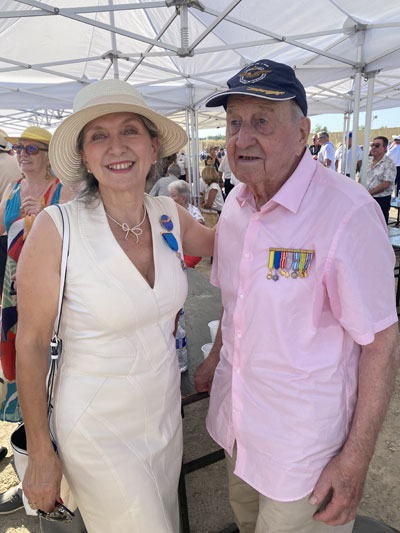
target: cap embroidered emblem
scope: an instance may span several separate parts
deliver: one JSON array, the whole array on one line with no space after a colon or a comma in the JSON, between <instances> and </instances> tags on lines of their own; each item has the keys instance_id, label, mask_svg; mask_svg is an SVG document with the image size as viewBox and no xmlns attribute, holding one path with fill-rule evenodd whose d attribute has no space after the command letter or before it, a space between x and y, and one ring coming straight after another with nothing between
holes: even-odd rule
<instances>
[{"instance_id":1,"label":"cap embroidered emblem","mask_svg":"<svg viewBox=\"0 0 400 533\"><path fill-rule=\"evenodd\" d=\"M268 68L268 64L262 65L264 66L258 65L253 65L246 69L239 75L239 79L241 83L245 84L258 82L264 79L272 70L266 70L263 66Z\"/></svg>"}]
</instances>

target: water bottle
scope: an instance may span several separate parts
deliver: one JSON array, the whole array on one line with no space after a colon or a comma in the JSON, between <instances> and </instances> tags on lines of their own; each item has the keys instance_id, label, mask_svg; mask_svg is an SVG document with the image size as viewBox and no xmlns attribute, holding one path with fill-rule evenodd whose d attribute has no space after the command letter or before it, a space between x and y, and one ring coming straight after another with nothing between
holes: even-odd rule
<instances>
[{"instance_id":1,"label":"water bottle","mask_svg":"<svg viewBox=\"0 0 400 533\"><path fill-rule=\"evenodd\" d=\"M185 372L188 367L188 359L186 341L185 324L184 317L184 313L183 308L180 313L176 335L176 353L177 355L179 368L181 373Z\"/></svg>"}]
</instances>

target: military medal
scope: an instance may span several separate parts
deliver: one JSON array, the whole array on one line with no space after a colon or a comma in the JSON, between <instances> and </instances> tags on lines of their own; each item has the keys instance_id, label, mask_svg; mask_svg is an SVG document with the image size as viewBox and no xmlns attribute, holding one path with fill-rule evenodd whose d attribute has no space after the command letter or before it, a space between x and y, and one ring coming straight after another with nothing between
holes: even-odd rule
<instances>
[{"instance_id":1,"label":"military medal","mask_svg":"<svg viewBox=\"0 0 400 533\"><path fill-rule=\"evenodd\" d=\"M304 265L302 269L302 276L300 277L307 277L309 268L313 257L314 251L310 251L306 250L308 251L303 251L305 258Z\"/></svg>"},{"instance_id":2,"label":"military medal","mask_svg":"<svg viewBox=\"0 0 400 533\"><path fill-rule=\"evenodd\" d=\"M293 254L292 269L291 276L294 280L295 279L298 277L298 273L300 257L300 252L298 251L294 251Z\"/></svg>"},{"instance_id":3,"label":"military medal","mask_svg":"<svg viewBox=\"0 0 400 533\"><path fill-rule=\"evenodd\" d=\"M272 276L272 280L274 281L278 281L279 279L278 271L279 271L281 259L282 251L280 250L275 250L274 259L274 270L275 272Z\"/></svg>"},{"instance_id":4,"label":"military medal","mask_svg":"<svg viewBox=\"0 0 400 533\"><path fill-rule=\"evenodd\" d=\"M267 275L267 279L271 280L272 278L272 272L274 264L274 259L275 249L269 249L269 255L268 266L269 270Z\"/></svg>"},{"instance_id":5,"label":"military medal","mask_svg":"<svg viewBox=\"0 0 400 533\"><path fill-rule=\"evenodd\" d=\"M161 233L162 237L169 247L170 249L174 251L180 262L183 271L187 271L187 268L185 264L181 254L180 255L178 243L173 233L172 234L173 227L173 223L171 219L168 215L162 215L160 218L160 224L166 231Z\"/></svg>"},{"instance_id":6,"label":"military medal","mask_svg":"<svg viewBox=\"0 0 400 533\"><path fill-rule=\"evenodd\" d=\"M285 275L286 261L287 256L287 252L286 250L282 250L281 252L280 267L279 273L281 276Z\"/></svg>"},{"instance_id":7,"label":"military medal","mask_svg":"<svg viewBox=\"0 0 400 533\"><path fill-rule=\"evenodd\" d=\"M268 270L267 279L270 280L276 281L280 279L279 275L287 278L291 277L293 279L308 277L308 273L314 254L314 250L289 249L269 248L268 265Z\"/></svg>"}]
</instances>

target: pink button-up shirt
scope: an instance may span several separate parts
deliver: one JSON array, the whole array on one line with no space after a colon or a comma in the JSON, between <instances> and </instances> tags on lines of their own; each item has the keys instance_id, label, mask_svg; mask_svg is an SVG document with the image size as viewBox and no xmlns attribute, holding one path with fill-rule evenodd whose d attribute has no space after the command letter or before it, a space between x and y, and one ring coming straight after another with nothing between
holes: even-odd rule
<instances>
[{"instance_id":1,"label":"pink button-up shirt","mask_svg":"<svg viewBox=\"0 0 400 533\"><path fill-rule=\"evenodd\" d=\"M212 437L231 454L236 439L237 459L235 473L261 493L277 501L292 501L304 497L312 491L324 466L339 452L348 434L357 394L357 375L360 346L373 342L374 334L397 322L393 273L394 257L380 207L361 185L316 163L307 149L297 169L270 201L257 211L252 193L245 184L238 185L229 195L218 224L211 282L221 288L224 313L222 324L223 348L213 381L207 427ZM267 278L270 248L311 250L315 252L306 278L280 276L278 282Z\"/></svg>"}]
</instances>

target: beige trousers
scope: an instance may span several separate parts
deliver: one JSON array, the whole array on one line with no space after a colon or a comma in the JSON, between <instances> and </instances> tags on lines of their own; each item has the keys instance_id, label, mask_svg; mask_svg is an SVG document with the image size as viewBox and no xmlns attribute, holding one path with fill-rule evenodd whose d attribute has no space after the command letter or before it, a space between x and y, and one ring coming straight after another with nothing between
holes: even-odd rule
<instances>
[{"instance_id":1,"label":"beige trousers","mask_svg":"<svg viewBox=\"0 0 400 533\"><path fill-rule=\"evenodd\" d=\"M241 533L352 533L354 521L342 526L329 526L312 518L317 508L309 503L309 495L303 499L291 502L281 502L270 499L261 494L233 473L236 461L236 444L232 458L225 452L229 486L229 498L236 522Z\"/></svg>"}]
</instances>

